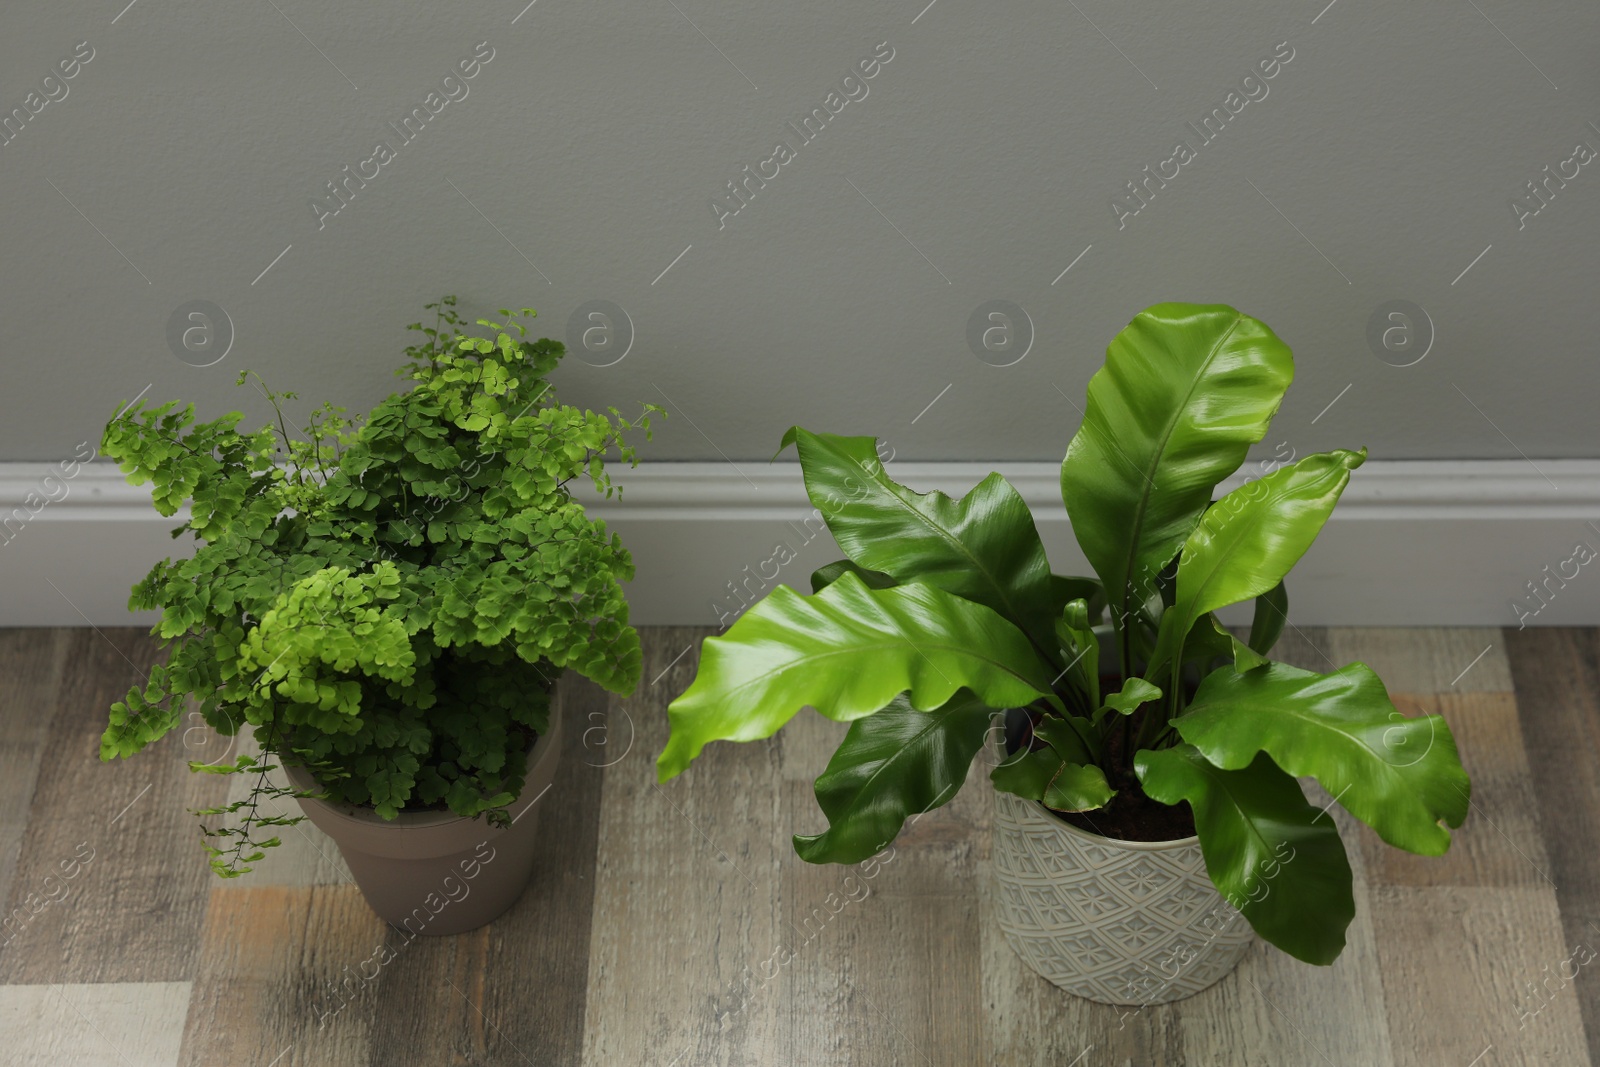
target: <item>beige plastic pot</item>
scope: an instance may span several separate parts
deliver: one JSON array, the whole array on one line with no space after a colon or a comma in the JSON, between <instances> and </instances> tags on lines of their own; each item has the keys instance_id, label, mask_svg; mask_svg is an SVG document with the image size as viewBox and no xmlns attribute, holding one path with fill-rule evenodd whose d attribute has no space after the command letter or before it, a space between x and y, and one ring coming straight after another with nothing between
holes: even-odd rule
<instances>
[{"instance_id":1,"label":"beige plastic pot","mask_svg":"<svg viewBox=\"0 0 1600 1067\"><path fill-rule=\"evenodd\" d=\"M484 819L466 819L449 812L401 813L394 821L384 820L371 810L308 798L298 801L306 815L335 842L370 907L389 924L412 935L450 935L481 927L511 908L532 877L539 802L553 782L561 746L559 716L553 706L547 733L536 738L524 791L508 810L514 822L504 830L490 826ZM286 768L296 790L315 790L315 780L301 767Z\"/></svg>"},{"instance_id":2,"label":"beige plastic pot","mask_svg":"<svg viewBox=\"0 0 1600 1067\"><path fill-rule=\"evenodd\" d=\"M1127 1006L1167 1003L1198 993L1232 971L1253 941L1253 930L1210 882L1196 836L1167 842L1121 841L1087 833L1055 817L1037 803L998 791L992 851L999 924L1016 954L1037 973L1065 991L1102 1003Z\"/></svg>"}]
</instances>

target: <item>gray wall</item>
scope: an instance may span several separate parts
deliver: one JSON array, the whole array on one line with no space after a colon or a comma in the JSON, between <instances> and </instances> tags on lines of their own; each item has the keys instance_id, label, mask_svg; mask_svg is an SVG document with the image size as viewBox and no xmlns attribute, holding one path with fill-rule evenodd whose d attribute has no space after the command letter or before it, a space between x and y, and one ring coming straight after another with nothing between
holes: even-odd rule
<instances>
[{"instance_id":1,"label":"gray wall","mask_svg":"<svg viewBox=\"0 0 1600 1067\"><path fill-rule=\"evenodd\" d=\"M637 335L625 360L603 369L572 358L557 379L567 399L589 405L670 399L674 411L648 458L765 460L788 424L883 435L904 459L1056 459L1077 425L1083 389L1109 338L1140 307L1164 299L1230 302L1271 323L1297 350L1299 378L1262 453L1364 444L1379 458L1597 456L1594 270L1600 262L1600 165L1587 165L1521 230L1509 200L1581 143L1600 148L1596 101L1600 8L1580 1L1381 4L1366 0L1233 0L1225 4L1070 2L735 3L728 0L539 0L516 20L523 1L340 3L13 0L0 16L0 111L17 107L85 39L95 55L0 151L4 392L0 460L64 458L132 395L194 398L207 413L264 406L231 380L248 366L283 388L361 408L383 395L419 305L447 290L478 308L531 304L554 337L583 302L604 298L627 310ZM721 230L709 202L746 162L753 166L862 59L887 40L894 59ZM1294 58L1120 230L1111 200L1196 124L1285 40ZM991 298L1022 306L1037 336L1022 362L995 368L968 351L967 317ZM232 350L215 366L190 367L168 348L168 316L192 299L216 303L233 322ZM1424 308L1437 334L1425 360L1403 368L1377 358L1366 335L1375 308L1399 298ZM483 40L495 54L409 145L389 129ZM397 157L321 229L308 201L385 139Z\"/></svg>"}]
</instances>

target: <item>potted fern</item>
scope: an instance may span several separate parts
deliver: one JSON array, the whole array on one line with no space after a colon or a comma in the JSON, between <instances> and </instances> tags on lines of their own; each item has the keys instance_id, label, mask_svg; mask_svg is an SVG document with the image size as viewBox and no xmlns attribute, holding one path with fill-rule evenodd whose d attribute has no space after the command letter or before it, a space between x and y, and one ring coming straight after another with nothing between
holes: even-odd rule
<instances>
[{"instance_id":1,"label":"potted fern","mask_svg":"<svg viewBox=\"0 0 1600 1067\"><path fill-rule=\"evenodd\" d=\"M1213 492L1263 436L1293 376L1292 352L1266 325L1229 307L1163 303L1141 313L1113 340L1088 389L1086 414L1060 468L1064 504L1095 578L1054 576L1024 500L996 473L961 498L912 492L886 476L872 439L789 430L783 442L797 446L808 493L848 558L818 570L809 597L779 586L719 637L705 639L694 683L670 705L671 736L657 763L662 781L681 773L710 741L768 738L805 705L851 726L814 788L828 829L793 841L805 861L855 863L887 846L908 817L949 801L987 740L997 748L990 778L998 791L993 851L999 921L1016 952L1045 978L1077 994L1112 1004L1175 1001L1230 972L1255 934L1302 961L1328 965L1340 954L1354 910L1351 869L1332 817L1308 801L1297 779L1313 779L1391 845L1427 856L1444 852L1467 811L1470 785L1442 717L1401 717L1376 674L1360 662L1315 674L1267 658L1287 619L1283 578L1312 543L1365 452L1311 454L1214 500ZM1246 641L1219 625L1216 609L1253 600L1255 617Z\"/></svg>"},{"instance_id":2,"label":"potted fern","mask_svg":"<svg viewBox=\"0 0 1600 1067\"><path fill-rule=\"evenodd\" d=\"M194 556L160 561L133 590L129 608L162 610L153 632L171 649L166 661L111 708L101 758L128 757L178 727L191 700L208 725L223 734L250 733L261 752L194 770L247 776L231 803L199 812L213 869L225 878L244 873L278 841L277 831L307 816L333 837L374 911L413 933L448 934L483 924L513 904L532 874L535 802L553 779L560 725L550 714L551 689L568 668L619 694L635 689L642 659L619 582L632 578L631 556L575 499L572 482L584 478L609 497L606 456L635 461L627 434L648 431L652 404L635 420L560 405L547 378L564 353L555 340L528 340L523 312L480 322L490 336L467 336L451 296L441 302L399 373L411 385L353 421L324 404L295 435L278 394L246 372L276 411L272 425L242 433L240 412L196 423L193 404L134 405L109 421L101 446L135 484L153 483L154 504L164 516L189 508L174 536L193 535ZM306 814L294 816L278 806L292 795Z\"/></svg>"}]
</instances>

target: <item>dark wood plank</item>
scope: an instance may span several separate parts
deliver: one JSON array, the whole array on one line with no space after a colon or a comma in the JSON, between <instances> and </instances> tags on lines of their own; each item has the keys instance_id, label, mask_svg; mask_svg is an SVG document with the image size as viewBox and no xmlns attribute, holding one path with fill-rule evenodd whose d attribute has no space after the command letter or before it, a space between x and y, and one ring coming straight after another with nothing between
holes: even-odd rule
<instances>
[{"instance_id":1,"label":"dark wood plank","mask_svg":"<svg viewBox=\"0 0 1600 1067\"><path fill-rule=\"evenodd\" d=\"M1284 629L1277 643L1270 653L1271 659L1307 670L1323 673L1334 670L1341 665L1335 662L1329 646L1328 632L1324 628L1293 625L1292 618ZM1242 640L1248 637L1248 627L1233 628L1234 634Z\"/></svg>"},{"instance_id":2,"label":"dark wood plank","mask_svg":"<svg viewBox=\"0 0 1600 1067\"><path fill-rule=\"evenodd\" d=\"M70 631L62 628L38 629L0 629L0 904L9 896L32 801L39 765L63 680ZM0 927L0 946L10 939L13 926Z\"/></svg>"},{"instance_id":3,"label":"dark wood plank","mask_svg":"<svg viewBox=\"0 0 1600 1067\"><path fill-rule=\"evenodd\" d=\"M1600 767L1600 630L1541 628L1503 633L1544 840L1567 943L1600 949ZM1590 965L1580 971L1573 985L1588 1037L1591 1060L1600 1061L1600 969Z\"/></svg>"},{"instance_id":4,"label":"dark wood plank","mask_svg":"<svg viewBox=\"0 0 1600 1067\"><path fill-rule=\"evenodd\" d=\"M212 876L199 845L199 830L188 809L215 804L225 795L226 784L216 776L192 774L186 767L180 730L130 760L101 765L97 754L109 707L159 656L155 641L140 630L71 630L67 649L68 671L47 738L7 911L61 877L68 864L75 871L59 903L39 911L8 949L7 981L18 983L189 981Z\"/></svg>"},{"instance_id":5,"label":"dark wood plank","mask_svg":"<svg viewBox=\"0 0 1600 1067\"><path fill-rule=\"evenodd\" d=\"M576 1064L582 1055L601 792L607 762L615 758L645 762L652 754L628 748L632 729L616 698L579 676L568 674L559 683L553 713L563 716L563 748L556 778L540 804L536 872L526 891L510 911L485 928L456 937L418 938L408 944L403 936L391 931L390 940L399 957L385 969L376 996L371 1056L374 1067L404 1064Z\"/></svg>"}]
</instances>

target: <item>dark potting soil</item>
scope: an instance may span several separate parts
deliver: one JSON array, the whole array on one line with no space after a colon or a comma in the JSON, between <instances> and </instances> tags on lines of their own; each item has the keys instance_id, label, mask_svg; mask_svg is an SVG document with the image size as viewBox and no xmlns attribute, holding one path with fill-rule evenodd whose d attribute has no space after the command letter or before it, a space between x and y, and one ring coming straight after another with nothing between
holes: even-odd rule
<instances>
[{"instance_id":1,"label":"dark potting soil","mask_svg":"<svg viewBox=\"0 0 1600 1067\"><path fill-rule=\"evenodd\" d=\"M1172 807L1153 800L1144 794L1134 774L1117 770L1108 776L1108 782L1116 793L1106 807L1089 812L1049 813L1084 831L1119 840L1150 842L1174 840L1192 836L1196 833L1192 810L1187 802Z\"/></svg>"},{"instance_id":2,"label":"dark potting soil","mask_svg":"<svg viewBox=\"0 0 1600 1067\"><path fill-rule=\"evenodd\" d=\"M1187 802L1170 806L1148 798L1131 767L1131 760L1125 765L1123 730L1112 730L1106 744L1107 764L1113 768L1107 775L1107 780L1115 795L1105 807L1088 812L1058 812L1045 808L1050 814L1084 831L1117 840L1152 842L1174 840L1192 836L1196 833L1192 809ZM1132 725L1137 728L1139 717L1136 713Z\"/></svg>"}]
</instances>

